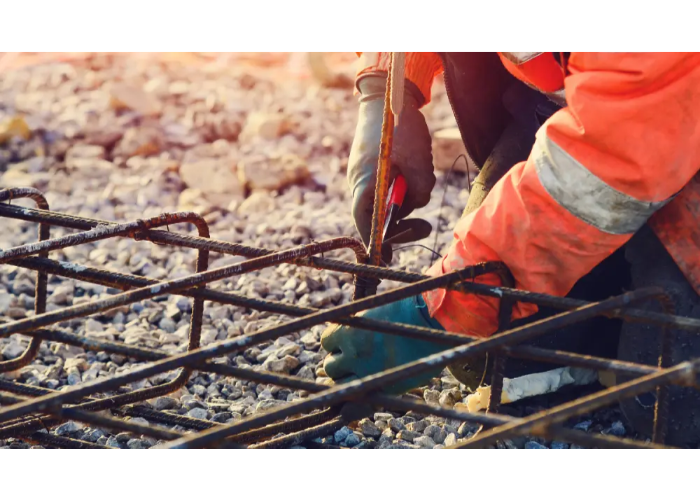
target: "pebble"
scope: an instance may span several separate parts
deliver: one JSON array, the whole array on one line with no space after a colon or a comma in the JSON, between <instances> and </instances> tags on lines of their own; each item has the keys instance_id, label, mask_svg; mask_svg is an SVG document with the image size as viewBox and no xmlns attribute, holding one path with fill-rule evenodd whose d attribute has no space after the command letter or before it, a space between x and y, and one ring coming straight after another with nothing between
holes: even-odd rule
<instances>
[{"instance_id":1,"label":"pebble","mask_svg":"<svg viewBox=\"0 0 700 500\"><path fill-rule=\"evenodd\" d=\"M441 392L438 401L441 406L449 407L453 407L458 400L455 397L454 391L450 390L446 390Z\"/></svg>"},{"instance_id":2,"label":"pebble","mask_svg":"<svg viewBox=\"0 0 700 500\"><path fill-rule=\"evenodd\" d=\"M361 440L356 434L352 433L345 439L344 445L348 447L354 447L360 444Z\"/></svg>"},{"instance_id":3,"label":"pebble","mask_svg":"<svg viewBox=\"0 0 700 500\"><path fill-rule=\"evenodd\" d=\"M282 359L274 359L272 360L268 359L263 365L263 369L269 371L279 373L289 374L290 371L298 367L300 363L298 359L292 356L287 355Z\"/></svg>"},{"instance_id":4,"label":"pebble","mask_svg":"<svg viewBox=\"0 0 700 500\"><path fill-rule=\"evenodd\" d=\"M352 433L351 429L349 429L349 428L345 426L340 429L334 433L334 438L336 443L341 443L347 439Z\"/></svg>"},{"instance_id":5,"label":"pebble","mask_svg":"<svg viewBox=\"0 0 700 500\"><path fill-rule=\"evenodd\" d=\"M144 440L136 439L132 439L127 442L127 447L130 449L145 449L149 448L148 444L143 441Z\"/></svg>"},{"instance_id":6,"label":"pebble","mask_svg":"<svg viewBox=\"0 0 700 500\"><path fill-rule=\"evenodd\" d=\"M626 433L626 430L623 423L620 421L615 421L610 428L602 433L618 437L624 437Z\"/></svg>"},{"instance_id":7,"label":"pebble","mask_svg":"<svg viewBox=\"0 0 700 500\"><path fill-rule=\"evenodd\" d=\"M476 432L477 427L473 424L468 423L470 422L465 422L461 425L460 425L458 431L457 429L457 434L462 438L466 437L470 434Z\"/></svg>"},{"instance_id":8,"label":"pebble","mask_svg":"<svg viewBox=\"0 0 700 500\"><path fill-rule=\"evenodd\" d=\"M263 400L256 406L255 410L256 412L261 411L267 411L267 410L286 405L286 402L281 401L277 400Z\"/></svg>"},{"instance_id":9,"label":"pebble","mask_svg":"<svg viewBox=\"0 0 700 500\"><path fill-rule=\"evenodd\" d=\"M160 397L155 399L153 403L153 408L156 410L161 411L175 408L179 406L178 401L173 398L169 397Z\"/></svg>"},{"instance_id":10,"label":"pebble","mask_svg":"<svg viewBox=\"0 0 700 500\"><path fill-rule=\"evenodd\" d=\"M13 301L13 296L4 290L0 289L0 315L4 314L8 310L11 305Z\"/></svg>"},{"instance_id":11,"label":"pebble","mask_svg":"<svg viewBox=\"0 0 700 500\"><path fill-rule=\"evenodd\" d=\"M104 329L104 325L98 321L90 318L86 322L86 333L94 335L102 333Z\"/></svg>"},{"instance_id":12,"label":"pebble","mask_svg":"<svg viewBox=\"0 0 700 500\"><path fill-rule=\"evenodd\" d=\"M447 436L447 432L442 428L440 428L431 436L434 442L438 444L443 444Z\"/></svg>"},{"instance_id":13,"label":"pebble","mask_svg":"<svg viewBox=\"0 0 700 500\"><path fill-rule=\"evenodd\" d=\"M378 412L374 414L374 418L375 422L378 421L387 421L394 418L394 416L390 413L384 413Z\"/></svg>"},{"instance_id":14,"label":"pebble","mask_svg":"<svg viewBox=\"0 0 700 500\"><path fill-rule=\"evenodd\" d=\"M550 446L552 450L553 449L567 449L569 448L569 444L567 443L557 441L553 441Z\"/></svg>"},{"instance_id":15,"label":"pebble","mask_svg":"<svg viewBox=\"0 0 700 500\"><path fill-rule=\"evenodd\" d=\"M418 444L421 448L430 449L434 448L437 444L428 436L424 435L414 440L414 444Z\"/></svg>"},{"instance_id":16,"label":"pebble","mask_svg":"<svg viewBox=\"0 0 700 500\"><path fill-rule=\"evenodd\" d=\"M183 401L182 405L185 409L189 410L197 408L202 409L208 409L208 405L200 400L193 398L190 395L190 398L184 401Z\"/></svg>"},{"instance_id":17,"label":"pebble","mask_svg":"<svg viewBox=\"0 0 700 500\"><path fill-rule=\"evenodd\" d=\"M429 404L438 405L439 403L440 396L440 392L439 392L435 390L426 389L424 392L424 400Z\"/></svg>"},{"instance_id":18,"label":"pebble","mask_svg":"<svg viewBox=\"0 0 700 500\"><path fill-rule=\"evenodd\" d=\"M404 430L405 428L404 422L400 420L395 418L392 418L387 421L389 427L392 431L397 432Z\"/></svg>"},{"instance_id":19,"label":"pebble","mask_svg":"<svg viewBox=\"0 0 700 500\"><path fill-rule=\"evenodd\" d=\"M441 429L439 426L430 424L426 427L423 432L424 435L429 437L432 439L435 434L439 432Z\"/></svg>"},{"instance_id":20,"label":"pebble","mask_svg":"<svg viewBox=\"0 0 700 500\"><path fill-rule=\"evenodd\" d=\"M187 416L192 418L206 420L208 416L208 411L202 408L193 408L187 412Z\"/></svg>"},{"instance_id":21,"label":"pebble","mask_svg":"<svg viewBox=\"0 0 700 500\"><path fill-rule=\"evenodd\" d=\"M233 419L233 413L229 412L225 411L227 412L221 412L214 415L211 419L211 421L219 423L225 423L230 420Z\"/></svg>"},{"instance_id":22,"label":"pebble","mask_svg":"<svg viewBox=\"0 0 700 500\"><path fill-rule=\"evenodd\" d=\"M98 444L103 444L110 447L117 448L122 448L122 445L115 436L109 438L103 443L99 442L105 437L100 438L97 443Z\"/></svg>"},{"instance_id":23,"label":"pebble","mask_svg":"<svg viewBox=\"0 0 700 500\"><path fill-rule=\"evenodd\" d=\"M453 446L457 444L457 436L455 433L451 433L446 436L446 437L443 442L443 443L445 447L449 447Z\"/></svg>"},{"instance_id":24,"label":"pebble","mask_svg":"<svg viewBox=\"0 0 700 500\"><path fill-rule=\"evenodd\" d=\"M402 440L404 440L410 442L414 442L415 439L421 436L419 433L408 430L402 430L397 434L396 438Z\"/></svg>"},{"instance_id":25,"label":"pebble","mask_svg":"<svg viewBox=\"0 0 700 500\"><path fill-rule=\"evenodd\" d=\"M422 434L426 428L429 424L425 420L421 420L419 421L411 422L406 425L406 428L411 431Z\"/></svg>"},{"instance_id":26,"label":"pebble","mask_svg":"<svg viewBox=\"0 0 700 500\"><path fill-rule=\"evenodd\" d=\"M577 430L586 431L590 428L592 424L592 420L588 420L577 423L573 428L573 429Z\"/></svg>"},{"instance_id":27,"label":"pebble","mask_svg":"<svg viewBox=\"0 0 700 500\"><path fill-rule=\"evenodd\" d=\"M84 436L83 439L95 443L97 443L99 439L105 436L105 432L103 430L99 429L94 429Z\"/></svg>"},{"instance_id":28,"label":"pebble","mask_svg":"<svg viewBox=\"0 0 700 500\"><path fill-rule=\"evenodd\" d=\"M528 441L525 445L525 449L548 449L547 447L535 441Z\"/></svg>"},{"instance_id":29,"label":"pebble","mask_svg":"<svg viewBox=\"0 0 700 500\"><path fill-rule=\"evenodd\" d=\"M195 384L191 389L194 394L201 397L205 396L207 392L207 388L204 386L199 384Z\"/></svg>"},{"instance_id":30,"label":"pebble","mask_svg":"<svg viewBox=\"0 0 700 500\"><path fill-rule=\"evenodd\" d=\"M18 343L12 342L5 347L2 351L2 356L6 359L14 359L18 357L25 351L26 347L25 347Z\"/></svg>"},{"instance_id":31,"label":"pebble","mask_svg":"<svg viewBox=\"0 0 700 500\"><path fill-rule=\"evenodd\" d=\"M61 436L69 434L78 431L84 427L80 424L73 421L68 421L56 427L55 434Z\"/></svg>"},{"instance_id":32,"label":"pebble","mask_svg":"<svg viewBox=\"0 0 700 500\"><path fill-rule=\"evenodd\" d=\"M358 424L361 432L364 436L372 438L378 438L381 434L382 431L370 419L366 418L361 420L360 420Z\"/></svg>"},{"instance_id":33,"label":"pebble","mask_svg":"<svg viewBox=\"0 0 700 500\"><path fill-rule=\"evenodd\" d=\"M506 450L507 449L519 449L519 448L513 440L509 439L504 439L502 442ZM519 447L522 448L523 446Z\"/></svg>"}]
</instances>

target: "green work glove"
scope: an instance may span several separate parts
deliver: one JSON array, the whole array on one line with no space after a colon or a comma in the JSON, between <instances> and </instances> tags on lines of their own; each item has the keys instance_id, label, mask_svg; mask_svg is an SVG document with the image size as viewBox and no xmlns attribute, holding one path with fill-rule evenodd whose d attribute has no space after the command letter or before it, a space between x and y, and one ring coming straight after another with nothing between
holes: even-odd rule
<instances>
[{"instance_id":1,"label":"green work glove","mask_svg":"<svg viewBox=\"0 0 700 500\"><path fill-rule=\"evenodd\" d=\"M386 85L386 77L372 75L361 78L357 85L361 95L358 122L349 158L347 176L353 199L352 213L356 226L365 245L369 243L371 228L381 136ZM398 216L403 219L415 209L427 205L436 180L432 161L431 138L424 116L419 110L423 98L413 84L407 81L404 96L404 104L398 124L394 130L392 153L392 181L400 172L407 182L407 193ZM397 226L392 227L386 238L403 233L404 237L396 239L395 243L414 241L427 237L430 233L431 227L429 223L421 219L404 220ZM404 232L410 228L410 234Z\"/></svg>"},{"instance_id":2,"label":"green work glove","mask_svg":"<svg viewBox=\"0 0 700 500\"><path fill-rule=\"evenodd\" d=\"M384 334L346 326L331 326L322 334L321 346L329 353L324 362L325 373L335 381L340 383L374 374L418 359L448 349L448 345L394 335ZM444 330L438 322L430 317L421 295L362 312L358 316L404 324ZM431 378L440 374L442 366L420 375L383 388L386 392L398 394L426 384Z\"/></svg>"}]
</instances>

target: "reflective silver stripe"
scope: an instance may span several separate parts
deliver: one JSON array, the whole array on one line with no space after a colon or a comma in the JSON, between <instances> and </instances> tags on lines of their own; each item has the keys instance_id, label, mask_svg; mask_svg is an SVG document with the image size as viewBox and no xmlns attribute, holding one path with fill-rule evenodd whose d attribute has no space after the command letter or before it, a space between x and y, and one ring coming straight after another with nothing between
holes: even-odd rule
<instances>
[{"instance_id":1,"label":"reflective silver stripe","mask_svg":"<svg viewBox=\"0 0 700 500\"><path fill-rule=\"evenodd\" d=\"M546 92L545 95L552 101L560 106L565 107L567 106L565 88L552 92Z\"/></svg>"},{"instance_id":2,"label":"reflective silver stripe","mask_svg":"<svg viewBox=\"0 0 700 500\"><path fill-rule=\"evenodd\" d=\"M502 52L502 55L511 62L518 65L527 62L532 59L544 53L542 52Z\"/></svg>"},{"instance_id":3,"label":"reflective silver stripe","mask_svg":"<svg viewBox=\"0 0 700 500\"><path fill-rule=\"evenodd\" d=\"M659 202L647 202L639 200L616 190L597 177L550 139L546 137L546 129L540 129L533 151L533 157L539 179L545 189L559 204L576 217L606 233L617 234L630 234L636 232L654 212L669 202L672 198Z\"/></svg>"}]
</instances>

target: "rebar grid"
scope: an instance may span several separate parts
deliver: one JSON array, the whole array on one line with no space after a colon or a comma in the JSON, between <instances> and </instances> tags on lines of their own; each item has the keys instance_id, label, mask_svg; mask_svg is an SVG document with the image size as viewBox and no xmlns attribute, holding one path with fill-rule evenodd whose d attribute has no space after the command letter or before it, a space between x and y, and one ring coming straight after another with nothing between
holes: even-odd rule
<instances>
[{"instance_id":1,"label":"rebar grid","mask_svg":"<svg viewBox=\"0 0 700 500\"><path fill-rule=\"evenodd\" d=\"M515 435L531 435L589 446L621 448L662 448L669 411L664 386L672 384L697 387L696 374L700 358L668 367L671 337L666 331L671 328L700 333L700 320L669 314L667 295L660 288L638 290L595 303L472 282L475 277L488 273L508 273L501 263L489 262L433 278L366 264L368 257L360 241L352 238L337 238L277 251L210 239L206 221L195 213L164 214L155 218L120 224L51 212L42 194L35 189L0 189L0 216L39 223L39 242L0 251L0 264L37 271L34 316L0 325L0 338L19 333L32 337L28 349L17 359L0 363L0 371L15 370L32 362L44 341L60 342L85 349L128 356L148 363L120 375L102 378L60 391L0 379L0 439L14 437L55 447L100 447L95 444L45 433L68 418L106 429L151 437L167 448L214 447L286 447L307 443L371 412L374 407L429 414L483 425L483 431L456 447L481 447ZM472 413L429 405L382 393L383 388L405 378L484 353L494 356L501 368L509 356L613 372L638 378L522 419L498 414L503 370L496 369L490 382L494 389L487 413ZM350 383L328 387L301 378L231 366L224 356L326 322L344 324L385 333L445 343L445 351ZM454 333L353 316L359 312L440 287L501 298L503 312L519 301L557 308L565 312L516 328L508 327L508 314L501 314L499 333L487 339L478 339ZM356 279L387 279L406 284L381 294L356 299L349 303L321 310L208 289L208 283L283 263L353 274ZM63 321L83 317L164 294L176 294L192 298L188 351L174 356L163 351L97 339L49 328ZM139 403L174 391L186 384L194 369L308 392L309 397L226 425L154 410ZM653 366L517 345L521 342L599 315L659 326L660 352L658 366ZM131 238L159 244L199 250L195 272L183 278L162 281L49 259L49 251L114 237ZM561 427L567 419L651 390L657 390L653 443L592 434ZM205 300L289 316L291 321L204 347L199 345ZM98 284L123 291L107 298L46 312L47 279L51 275ZM127 384L176 369L181 371L171 382L115 395L106 395ZM250 258L243 262L207 271L210 251ZM155 229L184 221L196 225L199 237ZM320 253L345 248L353 250L357 263L319 257ZM665 307L664 314L634 309L629 306L648 300L659 300ZM80 233L49 239L49 226L77 229ZM16 198L31 198L37 202L37 210L10 205ZM125 417L144 417L152 424L136 424ZM164 427L177 425L190 431L185 433Z\"/></svg>"}]
</instances>

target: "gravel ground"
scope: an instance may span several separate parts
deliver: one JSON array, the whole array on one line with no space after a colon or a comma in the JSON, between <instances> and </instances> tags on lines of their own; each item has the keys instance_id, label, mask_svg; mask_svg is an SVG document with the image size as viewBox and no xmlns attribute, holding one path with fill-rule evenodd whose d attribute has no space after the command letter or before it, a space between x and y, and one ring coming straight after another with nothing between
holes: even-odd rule
<instances>
[{"instance_id":1,"label":"gravel ground","mask_svg":"<svg viewBox=\"0 0 700 500\"><path fill-rule=\"evenodd\" d=\"M357 236L350 217L344 169L356 122L356 100L348 88L322 88L307 79L278 78L252 66L183 63L110 56L69 64L57 63L6 72L0 79L0 123L21 115L31 133L0 135L0 187L33 186L45 192L52 210L109 220L128 221L180 210L193 210L205 216L214 238L275 249L341 236ZM168 295L82 319L61 323L57 328L87 336L176 353L186 351L190 300ZM157 410L225 423L304 397L299 392L215 375L197 374L180 391L146 403ZM379 412L318 441L353 448L443 448L470 436L476 428L460 422L418 415ZM352 277L287 264L212 284L211 288L321 308L349 302L352 292ZM51 258L159 279L184 277L193 271L196 253L128 239L112 239L53 252ZM57 389L128 371L139 364L121 356L45 342L33 364L1 376L32 385ZM323 325L249 349L226 361L238 367L256 367L328 384L322 365L325 354L318 341ZM275 315L206 302L202 345L256 331L286 319ZM466 175L452 173L442 209L440 205L446 178L441 172L431 205L417 213L439 227L438 252L444 249L468 196ZM34 273L4 266L0 275L0 323L32 315ZM116 294L114 289L52 277L49 282L49 310ZM156 441L124 434L113 435L68 421L50 432L120 448L148 448ZM425 387L408 396L452 406L465 398L464 388L445 372ZM571 423L587 431L626 435L619 413L612 410ZM35 224L3 220L0 249L32 242L37 237ZM394 267L410 271L424 272L431 262L431 251L418 247L395 250ZM450 109L439 85L427 113L431 131L453 124ZM0 339L0 359L16 358L28 344L25 336ZM568 444L523 438L498 444L504 448L569 448ZM538 398L507 409L522 416L551 404L551 398ZM123 390L147 387L173 379L175 371L133 384ZM212 253L209 268L221 267L243 259ZM27 443L12 439L0 443L3 448L30 447ZM336 251L326 255L351 260L350 251ZM194 228L179 224L169 230L191 232ZM51 236L60 236L71 231L54 228ZM433 248L433 236L420 243ZM25 199L12 204L31 206Z\"/></svg>"}]
</instances>

